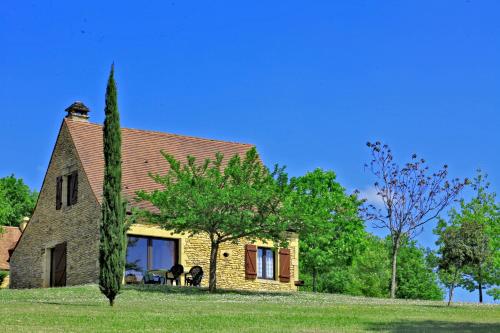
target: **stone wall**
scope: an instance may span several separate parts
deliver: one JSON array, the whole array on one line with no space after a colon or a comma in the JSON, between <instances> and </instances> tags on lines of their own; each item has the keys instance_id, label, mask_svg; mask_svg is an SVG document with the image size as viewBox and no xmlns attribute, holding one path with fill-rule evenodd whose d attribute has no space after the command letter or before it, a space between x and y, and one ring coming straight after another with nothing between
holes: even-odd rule
<instances>
[{"instance_id":1,"label":"stone wall","mask_svg":"<svg viewBox=\"0 0 500 333\"><path fill-rule=\"evenodd\" d=\"M279 281L278 277L279 259L279 255L275 252L275 280L255 279L245 279L245 245L251 242L247 240L242 240L237 243L224 243L220 245L217 270L217 288L262 291L296 291L297 288L294 283L298 278L299 274L298 269L298 239L295 234L289 233L290 263L291 268L290 275L290 282L285 283ZM179 241L179 263L183 265L187 272L193 266L197 265L202 267L204 271L204 276L202 282L202 287L208 287L208 282L210 250L210 242L208 236L202 235L198 235L191 237L181 234L177 234L167 230L162 229L158 226L138 225L137 224L132 226L128 232L129 235L156 237L176 239ZM268 247L273 247L272 243L266 243L259 241L254 245ZM228 253L227 258L223 254Z\"/></svg>"},{"instance_id":2,"label":"stone wall","mask_svg":"<svg viewBox=\"0 0 500 333\"><path fill-rule=\"evenodd\" d=\"M75 285L89 283L96 283L98 279L98 252L100 209L94 194L91 189L66 126L63 122L43 184L35 211L23 234L11 258L10 264L11 268L10 288L24 288L45 287L49 286L50 256L50 249L59 243L67 242L67 285ZM66 175L78 169L78 203L73 206L66 206L66 180L63 184L63 206L60 210L56 210L56 177Z\"/></svg>"},{"instance_id":3,"label":"stone wall","mask_svg":"<svg viewBox=\"0 0 500 333\"><path fill-rule=\"evenodd\" d=\"M275 280L259 279L245 279L245 245L252 243L248 240L242 240L237 243L222 243L219 250L219 256L217 262L217 284L218 288L262 291L297 291L294 281L298 280L297 238L290 234L290 282L285 283L279 281L278 275L279 263L279 256L275 250ZM186 239L183 253L185 263L187 268L198 265L204 268L205 275L202 281L202 286L208 287L209 262L210 254L210 242L207 236L196 235L198 236ZM257 242L257 246L273 247L272 243ZM226 252L227 257L223 256Z\"/></svg>"}]
</instances>

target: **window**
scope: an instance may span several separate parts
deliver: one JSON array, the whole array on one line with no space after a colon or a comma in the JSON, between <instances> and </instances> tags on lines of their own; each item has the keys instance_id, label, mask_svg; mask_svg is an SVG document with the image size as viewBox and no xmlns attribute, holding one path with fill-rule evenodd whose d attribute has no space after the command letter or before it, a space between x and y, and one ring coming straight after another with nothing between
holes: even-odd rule
<instances>
[{"instance_id":1,"label":"window","mask_svg":"<svg viewBox=\"0 0 500 333\"><path fill-rule=\"evenodd\" d=\"M77 170L66 176L67 180L67 189L66 193L67 197L67 206L71 206L76 204L77 203L78 195L78 175Z\"/></svg>"},{"instance_id":2,"label":"window","mask_svg":"<svg viewBox=\"0 0 500 333\"><path fill-rule=\"evenodd\" d=\"M62 196L63 182L63 178L64 177L60 176L56 178L56 210L60 210L62 206Z\"/></svg>"},{"instance_id":3,"label":"window","mask_svg":"<svg viewBox=\"0 0 500 333\"><path fill-rule=\"evenodd\" d=\"M160 238L133 236L129 236L128 239L126 267L125 277L135 276L136 281L141 281L148 270L167 270L177 263L178 258L177 253L178 244L177 240Z\"/></svg>"},{"instance_id":4,"label":"window","mask_svg":"<svg viewBox=\"0 0 500 333\"><path fill-rule=\"evenodd\" d=\"M273 250L268 248L258 248L257 257L257 277L263 279L274 279L275 274L274 269L275 258Z\"/></svg>"}]
</instances>

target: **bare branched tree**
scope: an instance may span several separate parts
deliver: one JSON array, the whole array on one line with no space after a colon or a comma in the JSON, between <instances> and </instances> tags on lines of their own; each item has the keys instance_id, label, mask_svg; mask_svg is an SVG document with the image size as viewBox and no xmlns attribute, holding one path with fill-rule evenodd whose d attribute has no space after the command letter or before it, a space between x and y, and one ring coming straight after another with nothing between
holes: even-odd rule
<instances>
[{"instance_id":1,"label":"bare branched tree","mask_svg":"<svg viewBox=\"0 0 500 333\"><path fill-rule=\"evenodd\" d=\"M431 173L424 159L418 158L416 154L412 155L411 161L401 167L394 161L392 152L388 145L378 142L372 143L368 141L367 145L371 150L371 162L365 165L377 179L374 186L382 203L382 208L369 204L365 209L366 218L372 221L375 227L388 230L392 241L391 257L392 267L391 289L390 294L391 298L395 298L396 288L397 255L402 241L411 239L418 235L423 229L423 225L437 217L448 205L454 201L459 193L467 183L467 179L462 181L457 178L448 181L448 169L447 164L435 173Z\"/></svg>"}]
</instances>

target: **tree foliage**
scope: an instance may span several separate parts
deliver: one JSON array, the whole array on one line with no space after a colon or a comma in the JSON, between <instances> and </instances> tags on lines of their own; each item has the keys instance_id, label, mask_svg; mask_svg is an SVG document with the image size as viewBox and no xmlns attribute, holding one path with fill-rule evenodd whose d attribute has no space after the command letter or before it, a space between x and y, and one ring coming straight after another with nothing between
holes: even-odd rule
<instances>
[{"instance_id":1,"label":"tree foliage","mask_svg":"<svg viewBox=\"0 0 500 333\"><path fill-rule=\"evenodd\" d=\"M6 177L0 178L0 226L18 226L22 221L23 217L30 217L33 213L38 195L38 191L31 191L29 187L25 184L21 178L17 178L13 175L11 175Z\"/></svg>"},{"instance_id":2,"label":"tree foliage","mask_svg":"<svg viewBox=\"0 0 500 333\"><path fill-rule=\"evenodd\" d=\"M103 191L102 214L100 229L99 263L100 265L99 280L100 290L109 300L110 305L113 306L115 297L120 292L125 264L126 246L125 207L121 193L121 180L122 176L121 161L121 133L119 115L117 103L117 95L116 84L114 78L114 66L113 64L109 77L106 91L105 110L105 118L103 130L104 155L105 163Z\"/></svg>"},{"instance_id":3,"label":"tree foliage","mask_svg":"<svg viewBox=\"0 0 500 333\"><path fill-rule=\"evenodd\" d=\"M432 261L429 261L430 252L418 246L415 241L405 241L401 247L398 256L397 281L398 287L396 293L396 298L409 299L443 300L443 291L439 286L438 277L436 273L433 269ZM392 244L389 240L386 244L387 252L389 255Z\"/></svg>"},{"instance_id":4,"label":"tree foliage","mask_svg":"<svg viewBox=\"0 0 500 333\"><path fill-rule=\"evenodd\" d=\"M460 210L452 209L449 214L450 218L449 223L441 219L435 232L440 236L438 243L441 255L440 267L445 273L442 277L443 283L447 284L449 288L460 285L470 291L478 290L479 302L483 302L483 289L500 284L500 255L499 250L500 240L500 209L496 201L496 194L488 192L489 183L487 181L487 175L479 170L471 185L476 195L469 201L460 200ZM450 289L450 302L454 290Z\"/></svg>"},{"instance_id":5,"label":"tree foliage","mask_svg":"<svg viewBox=\"0 0 500 333\"><path fill-rule=\"evenodd\" d=\"M356 295L372 297L387 297L389 293L390 271L390 262L386 247L385 241L373 235L367 235L363 251L353 258L352 265L347 268L348 275L346 281L348 282L345 287L345 293Z\"/></svg>"},{"instance_id":6,"label":"tree foliage","mask_svg":"<svg viewBox=\"0 0 500 333\"><path fill-rule=\"evenodd\" d=\"M455 199L467 182L456 179L448 180L448 169L446 165L436 172L431 173L424 159L420 159L414 153L410 161L401 167L394 161L393 154L388 145L384 145L379 142L373 143L368 142L366 146L370 147L372 159L367 166L376 179L374 186L383 204L383 208L379 208L369 204L366 211L366 218L373 221L375 227L386 229L389 233L392 247L391 252L392 271L391 276L391 298L396 297L397 261L399 249L404 240L410 240L420 232L425 224L434 219Z\"/></svg>"},{"instance_id":7,"label":"tree foliage","mask_svg":"<svg viewBox=\"0 0 500 333\"><path fill-rule=\"evenodd\" d=\"M346 265L333 267L329 272L321 274L318 283L318 290L324 292L330 292L372 297L389 297L390 293L391 269L391 239L383 239L367 233L363 249L353 257L351 263ZM425 299L438 300L442 299L442 291L439 286L437 276L433 270L433 266L428 251L418 247L414 241L404 241L401 246L398 256L398 269L397 282L399 286L397 294L397 298L416 299ZM311 281L310 273L301 273L306 283Z\"/></svg>"},{"instance_id":8,"label":"tree foliage","mask_svg":"<svg viewBox=\"0 0 500 333\"><path fill-rule=\"evenodd\" d=\"M353 195L347 195L344 188L337 182L334 172L317 169L301 177L291 178L291 192L287 202L290 210L295 210L295 216L300 216L300 220L303 224L299 238L300 246L300 256L301 270L312 275L313 292L317 290L316 286L318 274L327 272L335 266L346 265L359 250L365 237L364 223L359 216L359 207L362 203Z\"/></svg>"},{"instance_id":9,"label":"tree foliage","mask_svg":"<svg viewBox=\"0 0 500 333\"><path fill-rule=\"evenodd\" d=\"M162 185L162 189L150 192L138 191L138 198L151 202L158 209L158 213L143 211L138 214L150 221L159 224L169 230L190 235L203 234L209 237L211 245L209 282L209 290L213 293L216 289L216 274L219 245L225 242L236 242L243 238L267 240L274 241L278 245L286 246L287 238L287 231L298 228L297 220L286 210L285 200L288 192L288 179L283 169L276 167L272 173L262 164L255 148L247 151L243 158L238 155L231 157L226 165L223 154L217 153L214 159L207 159L198 163L194 157L188 156L185 164L167 153L161 152L170 167L165 175L156 174L151 175L156 183Z\"/></svg>"}]
</instances>

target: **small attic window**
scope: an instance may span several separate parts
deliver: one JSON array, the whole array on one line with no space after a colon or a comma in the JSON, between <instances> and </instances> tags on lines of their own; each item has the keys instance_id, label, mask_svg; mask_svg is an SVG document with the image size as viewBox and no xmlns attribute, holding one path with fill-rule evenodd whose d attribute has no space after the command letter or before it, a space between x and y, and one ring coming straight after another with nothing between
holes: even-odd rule
<instances>
[{"instance_id":1,"label":"small attic window","mask_svg":"<svg viewBox=\"0 0 500 333\"><path fill-rule=\"evenodd\" d=\"M78 200L78 171L75 171L67 175L67 206L71 206L76 204Z\"/></svg>"}]
</instances>

